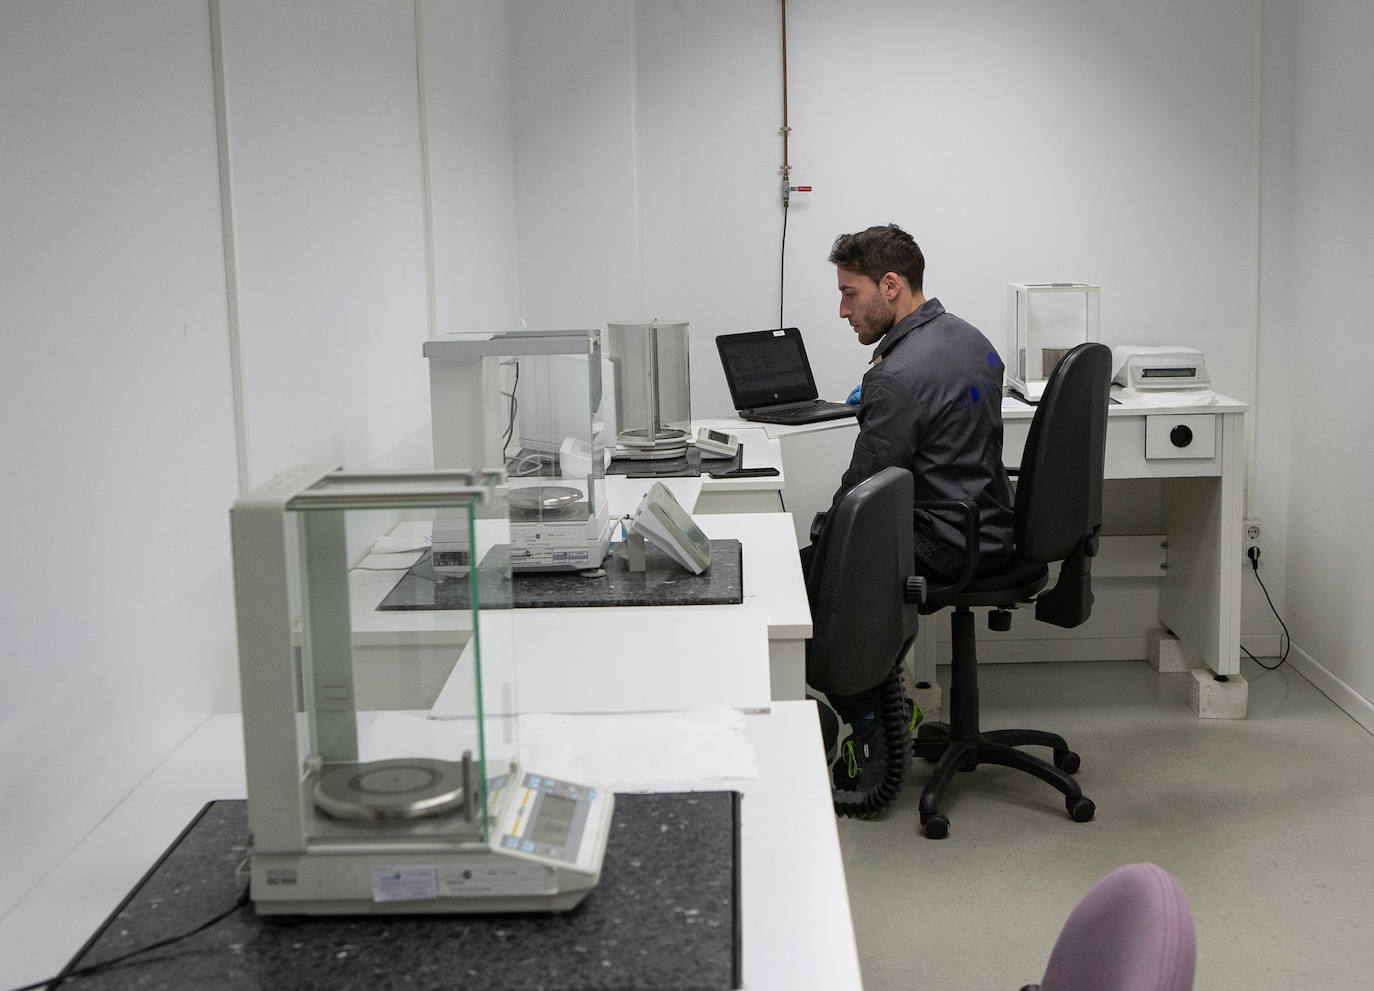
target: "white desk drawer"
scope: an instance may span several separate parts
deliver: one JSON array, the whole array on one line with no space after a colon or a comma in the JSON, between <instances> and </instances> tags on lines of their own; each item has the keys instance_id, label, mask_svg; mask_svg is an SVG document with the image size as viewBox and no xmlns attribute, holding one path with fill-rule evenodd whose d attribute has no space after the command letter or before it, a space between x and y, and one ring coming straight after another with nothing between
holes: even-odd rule
<instances>
[{"instance_id":1,"label":"white desk drawer","mask_svg":"<svg viewBox=\"0 0 1374 991\"><path fill-rule=\"evenodd\" d=\"M1146 460L1173 459L1210 459L1216 455L1216 418L1214 414L1161 414L1146 416L1145 454Z\"/></svg>"},{"instance_id":2,"label":"white desk drawer","mask_svg":"<svg viewBox=\"0 0 1374 991\"><path fill-rule=\"evenodd\" d=\"M1108 478L1159 478L1189 476L1213 476L1221 474L1218 443L1220 415L1208 414L1161 414L1109 415L1104 476ZM1004 418L1003 462L1012 467L1019 466L1028 432L1029 417ZM1169 433L1181 422L1189 426L1192 437L1186 448L1177 448L1169 438ZM1147 428L1161 431L1167 451L1156 456L1153 446L1147 443Z\"/></svg>"}]
</instances>

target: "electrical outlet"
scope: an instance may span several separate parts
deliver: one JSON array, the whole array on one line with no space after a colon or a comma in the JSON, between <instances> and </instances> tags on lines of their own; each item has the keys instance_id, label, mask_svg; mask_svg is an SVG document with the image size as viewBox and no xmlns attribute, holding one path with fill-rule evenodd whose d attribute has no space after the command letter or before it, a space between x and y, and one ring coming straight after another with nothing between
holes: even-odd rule
<instances>
[{"instance_id":1,"label":"electrical outlet","mask_svg":"<svg viewBox=\"0 0 1374 991\"><path fill-rule=\"evenodd\" d=\"M1249 549L1254 548L1260 549L1262 545L1263 534L1263 523L1258 519L1247 519L1243 521L1242 550L1248 555Z\"/></svg>"}]
</instances>

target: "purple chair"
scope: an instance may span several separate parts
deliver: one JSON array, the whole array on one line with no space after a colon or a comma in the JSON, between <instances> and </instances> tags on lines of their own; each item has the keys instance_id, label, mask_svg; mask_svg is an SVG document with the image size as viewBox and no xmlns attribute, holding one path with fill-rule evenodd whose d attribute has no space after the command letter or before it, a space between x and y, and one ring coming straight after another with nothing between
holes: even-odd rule
<instances>
[{"instance_id":1,"label":"purple chair","mask_svg":"<svg viewBox=\"0 0 1374 991\"><path fill-rule=\"evenodd\" d=\"M1192 916L1182 888L1170 874L1154 864L1140 863L1119 867L1097 882L1071 912L1054 946L1041 984L1025 986L1021 991L1189 991L1193 985L1196 943Z\"/></svg>"}]
</instances>

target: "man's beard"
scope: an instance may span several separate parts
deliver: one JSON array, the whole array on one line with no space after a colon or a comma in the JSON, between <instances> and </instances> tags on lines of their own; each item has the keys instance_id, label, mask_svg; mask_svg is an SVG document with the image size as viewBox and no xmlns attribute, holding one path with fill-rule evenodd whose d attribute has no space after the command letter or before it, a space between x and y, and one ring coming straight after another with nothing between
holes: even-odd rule
<instances>
[{"instance_id":1,"label":"man's beard","mask_svg":"<svg viewBox=\"0 0 1374 991\"><path fill-rule=\"evenodd\" d=\"M895 325L895 309L885 306L879 301L875 301L873 305L862 314L859 323L859 340L861 344L870 345L880 340Z\"/></svg>"}]
</instances>

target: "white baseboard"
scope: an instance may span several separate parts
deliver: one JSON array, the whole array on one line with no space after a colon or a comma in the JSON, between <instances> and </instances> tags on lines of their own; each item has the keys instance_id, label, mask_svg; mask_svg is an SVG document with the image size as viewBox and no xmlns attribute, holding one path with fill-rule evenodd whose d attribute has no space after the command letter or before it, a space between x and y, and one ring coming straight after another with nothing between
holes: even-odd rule
<instances>
[{"instance_id":1,"label":"white baseboard","mask_svg":"<svg viewBox=\"0 0 1374 991\"><path fill-rule=\"evenodd\" d=\"M1297 671L1370 733L1374 735L1374 702L1365 698L1316 660L1296 646L1290 650L1289 661Z\"/></svg>"}]
</instances>

